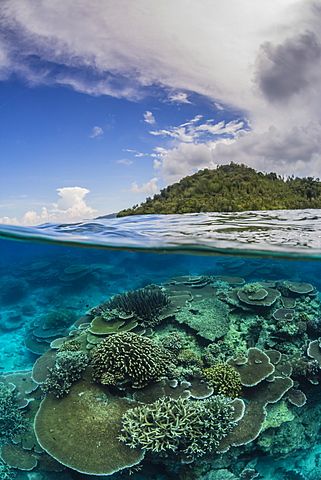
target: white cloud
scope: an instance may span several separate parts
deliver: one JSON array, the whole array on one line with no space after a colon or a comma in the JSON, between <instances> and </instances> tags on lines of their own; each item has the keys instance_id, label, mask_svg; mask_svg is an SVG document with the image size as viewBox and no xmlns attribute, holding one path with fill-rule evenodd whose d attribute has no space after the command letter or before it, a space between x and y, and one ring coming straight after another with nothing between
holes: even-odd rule
<instances>
[{"instance_id":1,"label":"white cloud","mask_svg":"<svg viewBox=\"0 0 321 480\"><path fill-rule=\"evenodd\" d=\"M146 111L144 114L144 120L147 124L151 124L151 125L156 123L155 117L154 116L152 112L150 111Z\"/></svg>"},{"instance_id":2,"label":"white cloud","mask_svg":"<svg viewBox=\"0 0 321 480\"><path fill-rule=\"evenodd\" d=\"M232 160L249 165L261 171L274 171L283 175L288 175L294 173L299 176L320 176L321 158L320 146L321 130L321 124L310 122L304 128L290 127L281 131L273 127L262 133L253 132L243 133L235 139L221 139L198 144L192 143L179 143L175 147L156 152L154 162L154 169L170 183L178 180L184 176L205 168L214 168L218 165L228 163Z\"/></svg>"},{"instance_id":3,"label":"white cloud","mask_svg":"<svg viewBox=\"0 0 321 480\"><path fill-rule=\"evenodd\" d=\"M103 136L104 132L103 128L99 126L94 126L90 134L90 138L97 138Z\"/></svg>"},{"instance_id":4,"label":"white cloud","mask_svg":"<svg viewBox=\"0 0 321 480\"><path fill-rule=\"evenodd\" d=\"M212 118L202 123L200 123L203 118L203 115L196 115L194 118L178 126L172 126L166 129L162 129L149 132L154 136L167 137L174 138L177 142L186 143L203 143L205 138L207 139L208 136L217 137L224 135L234 137L245 131L246 127L244 120L234 120L227 123L224 121L216 122Z\"/></svg>"},{"instance_id":5,"label":"white cloud","mask_svg":"<svg viewBox=\"0 0 321 480\"><path fill-rule=\"evenodd\" d=\"M320 88L321 66L321 9L318 0L280 0L276 1L230 0L206 0L191 3L187 9L185 0L154 2L147 0L108 2L93 0L89 2L67 2L63 0L35 2L31 0L2 0L1 23L4 40L0 38L0 77L15 73L33 84L53 84L68 85L78 91L93 95L111 95L139 100L147 87L157 84L172 92L167 98L185 101L191 91L203 95L218 105L231 106L244 111L254 131L238 138L235 144L215 147L204 138L196 137L211 153L223 150L228 160L237 161L241 158L257 167L268 164L280 171L284 168L278 161L275 138L282 147L283 162L309 175L312 164L318 165L320 146L312 153L307 141L307 118L311 123L312 133L319 130L321 123L321 92ZM181 125L173 129L154 130L153 135L190 145L193 152L196 132ZM298 160L293 163L290 145L285 149L288 138L301 145ZM176 143L168 154L176 157L181 147ZM61 66L59 72L49 66L56 62ZM44 62L42 68L34 59L34 55ZM256 161L253 153L258 151L261 155ZM212 133L203 126L203 135ZM195 36L195 25L202 25ZM181 158L178 162L185 164L185 159Z\"/></svg>"},{"instance_id":6,"label":"white cloud","mask_svg":"<svg viewBox=\"0 0 321 480\"><path fill-rule=\"evenodd\" d=\"M87 205L85 198L90 191L85 188L76 186L74 187L62 187L57 189L58 197L57 202L47 206L43 206L39 211L33 210L27 211L21 218L4 216L5 217L0 217L0 223L9 224L32 225L36 225L49 222L49 223L64 222L75 222L80 221L86 218L92 218L97 213L95 209Z\"/></svg>"},{"instance_id":7,"label":"white cloud","mask_svg":"<svg viewBox=\"0 0 321 480\"><path fill-rule=\"evenodd\" d=\"M138 151L134 149L124 149L125 152L131 153L135 156L133 157L139 158L143 157L148 156L148 154L141 152Z\"/></svg>"},{"instance_id":8,"label":"white cloud","mask_svg":"<svg viewBox=\"0 0 321 480\"><path fill-rule=\"evenodd\" d=\"M124 165L128 166L132 164L133 164L133 160L127 159L120 159L115 162L118 164Z\"/></svg>"},{"instance_id":9,"label":"white cloud","mask_svg":"<svg viewBox=\"0 0 321 480\"><path fill-rule=\"evenodd\" d=\"M217 110L222 111L224 110L224 107L218 102L214 102L214 106Z\"/></svg>"},{"instance_id":10,"label":"white cloud","mask_svg":"<svg viewBox=\"0 0 321 480\"><path fill-rule=\"evenodd\" d=\"M168 99L171 103L184 104L189 104L191 103L188 97L187 93L183 92L173 92L168 95Z\"/></svg>"},{"instance_id":11,"label":"white cloud","mask_svg":"<svg viewBox=\"0 0 321 480\"><path fill-rule=\"evenodd\" d=\"M53 3L25 0L22 7L20 0L3 0L3 30L10 28L13 43L6 46L14 69L22 60L29 65L23 75L31 75L33 66L29 59L33 52L41 59L65 65L67 71L59 74L51 73L49 63L42 77L43 81L53 80L63 84L69 84L79 91L101 94L103 93L133 96L135 90L155 83L164 85L176 92L194 91L217 99L224 98L231 104L247 107L257 46L272 39L281 38L286 28L280 29L291 15L291 7L297 6L297 0L280 0L276 2L254 2L250 0L228 0L224 2L209 0L192 3L187 10L185 0L154 2L139 0L135 2L102 2L98 0L76 3L57 0ZM123 79L131 79L129 83L124 80L117 89L112 75L122 75ZM79 68L86 68L91 75L79 75ZM196 25L201 25L196 38L193 33ZM302 5L311 3L306 0Z\"/></svg>"},{"instance_id":12,"label":"white cloud","mask_svg":"<svg viewBox=\"0 0 321 480\"><path fill-rule=\"evenodd\" d=\"M159 188L157 184L158 180L159 179L155 177L140 186L135 182L132 183L131 190L134 193L143 193L149 195L157 193L159 190Z\"/></svg>"}]
</instances>

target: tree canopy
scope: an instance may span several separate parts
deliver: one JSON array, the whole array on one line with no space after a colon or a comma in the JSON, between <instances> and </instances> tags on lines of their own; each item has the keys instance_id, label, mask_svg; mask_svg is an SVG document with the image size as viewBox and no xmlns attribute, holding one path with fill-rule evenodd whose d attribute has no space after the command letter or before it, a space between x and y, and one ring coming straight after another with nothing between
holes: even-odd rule
<instances>
[{"instance_id":1,"label":"tree canopy","mask_svg":"<svg viewBox=\"0 0 321 480\"><path fill-rule=\"evenodd\" d=\"M292 176L285 179L275 173L265 173L259 172L245 165L231 163L226 165L222 165L215 169L204 169L173 184L163 189L152 198L148 198L142 204L120 211L117 215L118 217L130 215L147 214L167 214L207 212L222 212L256 210L295 209L316 208L321 208L321 183L318 179L311 177L300 178Z\"/></svg>"}]
</instances>

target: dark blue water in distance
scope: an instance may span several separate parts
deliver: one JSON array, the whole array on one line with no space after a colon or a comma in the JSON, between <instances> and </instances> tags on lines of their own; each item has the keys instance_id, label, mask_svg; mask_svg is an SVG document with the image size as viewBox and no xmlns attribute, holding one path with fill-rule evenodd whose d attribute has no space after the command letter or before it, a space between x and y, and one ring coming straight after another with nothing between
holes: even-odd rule
<instances>
[{"instance_id":1,"label":"dark blue water in distance","mask_svg":"<svg viewBox=\"0 0 321 480\"><path fill-rule=\"evenodd\" d=\"M37 228L0 226L0 479L61 480L100 478L146 480L252 480L321 480L321 324L321 214L316 210L307 211L131 217L123 219L103 219L75 225L47 225Z\"/></svg>"}]
</instances>

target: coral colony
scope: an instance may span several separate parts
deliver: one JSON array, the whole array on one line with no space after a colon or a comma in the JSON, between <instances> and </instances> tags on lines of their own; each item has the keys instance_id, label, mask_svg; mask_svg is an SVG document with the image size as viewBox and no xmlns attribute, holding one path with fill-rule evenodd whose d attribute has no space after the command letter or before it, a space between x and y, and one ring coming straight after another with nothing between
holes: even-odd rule
<instances>
[{"instance_id":1,"label":"coral colony","mask_svg":"<svg viewBox=\"0 0 321 480\"><path fill-rule=\"evenodd\" d=\"M320 415L320 408L314 400L321 376L321 304L315 288L311 284L285 281L246 282L240 277L182 276L174 278L162 285L155 285L113 296L80 318L53 311L39 318L30 325L25 341L27 348L38 356L31 371L3 374L0 378L0 431L1 451L0 478L11 480L20 471L65 473L67 479L75 473L110 476L122 471L127 475L146 465L159 465L168 474L177 474L180 479L200 478L218 480L226 479L237 480L260 478L250 459L270 453L278 459L301 448L307 448L317 433L306 421L306 415ZM82 278L89 273L80 268L64 272L66 277L74 276ZM23 285L19 285L19 295L23 293ZM7 297L13 293L8 285Z\"/></svg>"}]
</instances>

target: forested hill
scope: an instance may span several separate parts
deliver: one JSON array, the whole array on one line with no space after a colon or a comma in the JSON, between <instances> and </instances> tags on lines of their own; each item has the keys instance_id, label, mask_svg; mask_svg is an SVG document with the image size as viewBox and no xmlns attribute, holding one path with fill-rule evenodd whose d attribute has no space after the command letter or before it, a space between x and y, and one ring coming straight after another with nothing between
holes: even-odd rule
<instances>
[{"instance_id":1,"label":"forested hill","mask_svg":"<svg viewBox=\"0 0 321 480\"><path fill-rule=\"evenodd\" d=\"M311 177L303 178L290 177L285 180L275 173L262 173L243 165L231 163L227 165L223 165L214 170L205 169L183 179L179 182L165 188L152 198L148 198L141 205L120 211L117 216L145 214L171 214L182 213L236 211L253 210L293 209L314 208L321 208L321 182L317 179Z\"/></svg>"}]
</instances>

